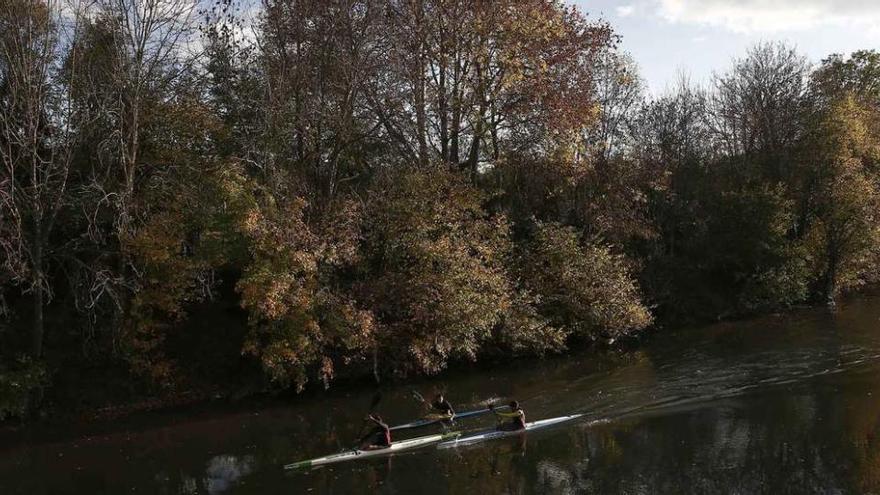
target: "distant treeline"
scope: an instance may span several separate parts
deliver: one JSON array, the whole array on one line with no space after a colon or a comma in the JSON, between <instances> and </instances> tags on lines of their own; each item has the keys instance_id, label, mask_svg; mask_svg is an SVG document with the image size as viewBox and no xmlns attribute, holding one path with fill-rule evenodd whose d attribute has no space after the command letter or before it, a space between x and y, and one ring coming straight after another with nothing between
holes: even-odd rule
<instances>
[{"instance_id":1,"label":"distant treeline","mask_svg":"<svg viewBox=\"0 0 880 495\"><path fill-rule=\"evenodd\" d=\"M1 0L0 19L0 416L21 415L41 401L93 405L89 390L99 389L131 399L246 383L258 388L301 388L311 381L328 384L337 376L388 377L441 372L450 362L546 353L637 332L656 321L680 323L766 311L807 301L825 301L877 277L880 168L880 54L871 50L829 57L816 67L785 44L760 44L703 88L684 80L662 96L648 98L634 62L620 50L612 26L554 0L264 0L259 5L185 0Z\"/></svg>"}]
</instances>

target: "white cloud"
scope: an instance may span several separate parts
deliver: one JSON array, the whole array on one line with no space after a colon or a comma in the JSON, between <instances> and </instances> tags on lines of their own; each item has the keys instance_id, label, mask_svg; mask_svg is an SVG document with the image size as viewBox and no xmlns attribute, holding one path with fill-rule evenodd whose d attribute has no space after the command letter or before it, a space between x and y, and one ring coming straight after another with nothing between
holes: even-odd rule
<instances>
[{"instance_id":1,"label":"white cloud","mask_svg":"<svg viewBox=\"0 0 880 495\"><path fill-rule=\"evenodd\" d=\"M624 5L616 7L616 12L619 17L627 17L633 14L635 10L635 5Z\"/></svg>"},{"instance_id":2,"label":"white cloud","mask_svg":"<svg viewBox=\"0 0 880 495\"><path fill-rule=\"evenodd\" d=\"M705 25L721 27L738 33L773 32L805 30L828 25L870 30L877 30L880 25L880 1L876 0L656 0L659 14L670 22Z\"/></svg>"}]
</instances>

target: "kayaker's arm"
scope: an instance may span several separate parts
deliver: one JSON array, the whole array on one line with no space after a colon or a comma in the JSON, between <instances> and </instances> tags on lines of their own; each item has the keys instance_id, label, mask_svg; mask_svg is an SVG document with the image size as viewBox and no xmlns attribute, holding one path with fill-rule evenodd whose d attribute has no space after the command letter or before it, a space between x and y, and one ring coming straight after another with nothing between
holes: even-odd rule
<instances>
[{"instance_id":1,"label":"kayaker's arm","mask_svg":"<svg viewBox=\"0 0 880 495\"><path fill-rule=\"evenodd\" d=\"M386 424L378 419L372 414L370 414L366 419L383 428L387 426Z\"/></svg>"}]
</instances>

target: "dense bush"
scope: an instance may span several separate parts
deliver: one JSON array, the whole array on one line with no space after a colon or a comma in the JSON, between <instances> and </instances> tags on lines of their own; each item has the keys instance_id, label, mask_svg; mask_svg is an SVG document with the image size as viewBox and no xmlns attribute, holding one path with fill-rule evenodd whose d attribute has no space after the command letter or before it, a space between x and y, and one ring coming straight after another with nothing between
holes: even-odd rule
<instances>
[{"instance_id":1,"label":"dense bush","mask_svg":"<svg viewBox=\"0 0 880 495\"><path fill-rule=\"evenodd\" d=\"M535 294L539 313L568 334L595 341L600 336L615 337L647 327L652 320L649 310L642 302L640 293L624 257L612 253L609 248L594 242L585 242L575 229L557 224L538 224L533 238L528 241L520 261L520 279L530 293Z\"/></svg>"},{"instance_id":2,"label":"dense bush","mask_svg":"<svg viewBox=\"0 0 880 495\"><path fill-rule=\"evenodd\" d=\"M414 170L384 178L370 194L361 292L372 308L380 327L379 345L388 362L382 363L397 372L410 371L436 373L444 368L450 359L475 359L484 343L509 309L511 296L504 263L510 245L508 224L504 216L490 217L482 208L483 195L455 173L441 170L428 172Z\"/></svg>"}]
</instances>

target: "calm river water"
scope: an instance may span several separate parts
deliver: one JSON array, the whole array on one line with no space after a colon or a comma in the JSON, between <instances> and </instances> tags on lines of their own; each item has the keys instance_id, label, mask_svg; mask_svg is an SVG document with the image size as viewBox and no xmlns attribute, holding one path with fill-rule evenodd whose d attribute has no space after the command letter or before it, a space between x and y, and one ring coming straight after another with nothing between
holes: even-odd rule
<instances>
[{"instance_id":1,"label":"calm river water","mask_svg":"<svg viewBox=\"0 0 880 495\"><path fill-rule=\"evenodd\" d=\"M880 493L880 296L843 303L835 313L821 307L751 320L657 334L640 350L601 357L584 354L542 361L524 360L494 371L459 372L415 385L426 395L441 386L460 411L488 399L519 398L531 420L584 412L585 419L522 435L459 449L428 448L386 458L358 460L301 473L285 473L280 467L285 463L339 451L356 438L374 391L329 394L291 404L246 411L181 413L134 420L81 432L57 432L50 436L38 431L0 445L0 494L124 494L378 493L399 494L466 493L480 495L506 493ZM377 410L392 424L409 421L421 412L407 385L385 389ZM489 426L491 417L467 421L466 427ZM434 431L428 428L408 434L419 435Z\"/></svg>"}]
</instances>

